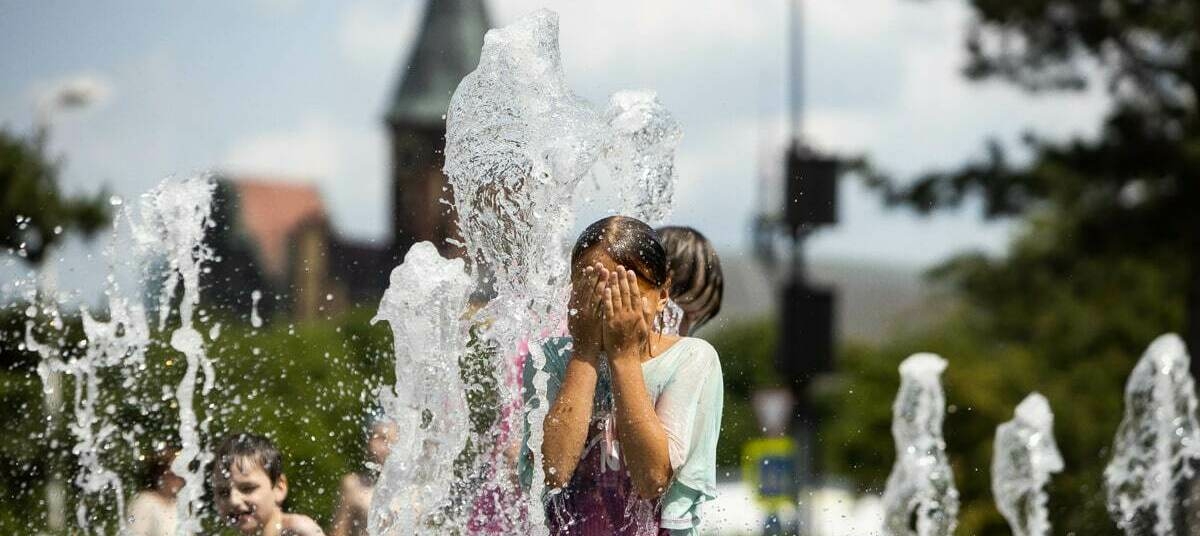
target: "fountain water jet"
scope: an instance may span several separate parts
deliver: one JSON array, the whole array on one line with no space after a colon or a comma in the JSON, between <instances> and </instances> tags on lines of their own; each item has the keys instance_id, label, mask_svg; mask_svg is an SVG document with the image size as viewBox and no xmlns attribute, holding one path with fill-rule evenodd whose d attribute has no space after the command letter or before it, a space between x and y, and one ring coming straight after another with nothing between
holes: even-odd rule
<instances>
[{"instance_id":1,"label":"fountain water jet","mask_svg":"<svg viewBox=\"0 0 1200 536\"><path fill-rule=\"evenodd\" d=\"M1037 393L1031 393L1016 407L1014 419L997 426L992 468L992 488L998 509L1008 522L1014 536L1049 536L1051 526L1047 510L1047 497L1044 489L1052 474L1063 471L1064 462L1055 442L1053 432L1053 414L1045 397Z\"/></svg>"},{"instance_id":2,"label":"fountain water jet","mask_svg":"<svg viewBox=\"0 0 1200 536\"><path fill-rule=\"evenodd\" d=\"M387 321L392 329L395 354L395 385L379 393L385 418L394 421L402 432L384 464L370 507L369 530L372 535L405 535L431 532L446 522L440 518L448 496L454 461L465 446L468 432L467 405L459 369L459 358L468 343L468 323L463 319L473 282L466 273L463 259L442 259L433 243L421 242L412 246L401 265L394 269L374 321Z\"/></svg>"},{"instance_id":3,"label":"fountain water jet","mask_svg":"<svg viewBox=\"0 0 1200 536\"><path fill-rule=\"evenodd\" d=\"M883 499L885 511L884 532L891 535L950 536L956 527L959 501L945 449L942 427L944 418L945 398L939 378L948 363L935 354L919 353L909 357L900 365L901 385L893 406L892 432L895 440L896 460L888 479Z\"/></svg>"},{"instance_id":4,"label":"fountain water jet","mask_svg":"<svg viewBox=\"0 0 1200 536\"><path fill-rule=\"evenodd\" d=\"M1196 419L1197 402L1193 379L1189 371L1190 359L1182 339L1173 334L1164 334L1152 342L1131 373L1125 389L1125 413L1114 439L1113 456L1104 473L1109 511L1120 528L1128 534L1152 534L1163 536L1175 533L1180 507L1178 488L1194 476L1193 463L1200 458L1200 425Z\"/></svg>"},{"instance_id":5,"label":"fountain water jet","mask_svg":"<svg viewBox=\"0 0 1200 536\"><path fill-rule=\"evenodd\" d=\"M565 319L570 269L566 249L574 221L573 201L575 190L584 177L603 171L622 198L620 210L656 223L669 213L674 181L674 150L680 136L678 126L650 91L615 93L603 114L575 94L566 84L559 52L557 15L542 9L505 28L488 31L478 67L464 78L453 95L447 117L446 173L453 188L460 230L470 259L480 272L486 272L496 295L476 317L487 326L483 335L498 350L494 370L505 371L516 365L508 358L521 341L560 333ZM527 425L534 472L527 519L533 530L543 530L541 455L541 423L549 409L545 396L548 379L540 351L528 354L534 371L532 401L520 412L512 412L502 426L515 431ZM508 407L516 407L522 393L502 383L501 398ZM521 377L520 372L498 376Z\"/></svg>"},{"instance_id":6,"label":"fountain water jet","mask_svg":"<svg viewBox=\"0 0 1200 536\"><path fill-rule=\"evenodd\" d=\"M183 536L200 533L202 529L200 517L204 507L205 472L212 457L203 442L213 415L206 411L202 417L196 413L196 386L200 381L201 395L206 396L213 388L216 379L213 364L205 352L203 335L194 327L194 313L200 301L200 273L204 264L211 260L211 252L203 242L208 229L212 225L210 216L215 183L206 176L177 181L167 180L141 197L140 220L132 223L133 236L143 255L166 254L166 264L162 267L163 285L159 292L158 329L165 329L174 299L178 299L179 327L172 332L169 346L184 355L186 362L185 375L174 392L179 411L179 427L180 451L171 464L171 470L185 481L177 496L177 517L176 534Z\"/></svg>"},{"instance_id":7,"label":"fountain water jet","mask_svg":"<svg viewBox=\"0 0 1200 536\"><path fill-rule=\"evenodd\" d=\"M68 359L73 350L36 340L32 319L26 323L25 345L42 357L37 369L46 389L54 388L56 374L67 374L74 379L73 421L69 427L75 443L72 449L81 467L74 483L85 496L98 497L109 489L115 496L117 520L124 519L124 490L118 475L104 463L117 435L129 446L136 445L140 429L119 430L113 419L114 406L97 407L107 391L132 392L145 365L145 352L150 344L151 330L137 292L125 294L116 282L116 245L118 224L127 220L138 254L134 260L163 283L160 289L145 289L158 298L158 330L163 330L172 311L178 308L180 327L173 332L170 346L186 355L187 372L175 393L180 415L179 435L182 448L171 469L186 481L179 494L177 534L198 534L202 529L199 518L204 507L204 472L210 456L204 451L201 437L206 431L211 414L200 420L195 411L195 389L199 374L203 374L202 394L212 390L215 377L211 361L205 356L202 337L193 327L193 312L199 301L199 274L209 255L202 241L208 228L213 184L206 176L183 180L166 180L141 198L140 209L136 215L114 197L114 207L120 207L114 222L113 242L104 254L111 264L106 291L109 319L101 322L84 308L81 313L85 341L82 355ZM86 499L76 507L76 522L82 530L103 532L106 527L91 517ZM46 303L43 308L51 318L50 327L62 334L64 327L57 309ZM121 385L106 385L102 375L107 371L117 371Z\"/></svg>"},{"instance_id":8,"label":"fountain water jet","mask_svg":"<svg viewBox=\"0 0 1200 536\"><path fill-rule=\"evenodd\" d=\"M115 369L121 373L122 387L128 389L134 380L133 372L145 364L145 352L149 342L149 331L143 309L116 295L115 288L109 288L108 296L110 318L107 322L94 319L85 308L81 313L83 328L86 339L83 355L64 361L65 351L37 341L33 333L34 321L26 321L25 346L41 356L38 372L44 386L51 388L53 374L67 374L73 378L74 392L72 407L73 421L69 423L69 429L76 442L71 451L77 456L79 467L74 483L83 495L102 502L105 492L112 492L117 519L122 519L125 513L124 488L118 474L106 465L105 454L120 430L111 419L111 412L99 407L103 395L102 378L105 371ZM76 509L76 524L87 532L103 533L104 527L94 522L88 500L80 500ZM131 431L125 431L123 439L129 444L137 440Z\"/></svg>"}]
</instances>

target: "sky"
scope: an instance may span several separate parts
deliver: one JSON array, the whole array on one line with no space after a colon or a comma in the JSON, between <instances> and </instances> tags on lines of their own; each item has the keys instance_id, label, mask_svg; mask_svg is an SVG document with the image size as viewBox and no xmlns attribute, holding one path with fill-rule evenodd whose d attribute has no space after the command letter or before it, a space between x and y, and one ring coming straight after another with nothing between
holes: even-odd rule
<instances>
[{"instance_id":1,"label":"sky","mask_svg":"<svg viewBox=\"0 0 1200 536\"><path fill-rule=\"evenodd\" d=\"M424 0L219 0L203 2L118 1L88 2L0 0L0 126L27 132L41 116L50 124L51 152L62 159L65 189L72 192L108 191L129 198L145 191L164 178L220 169L312 183L321 188L337 230L354 238L385 239L389 193L387 141L381 117L407 58L424 5ZM543 6L560 13L562 59L574 91L600 105L620 89L653 89L682 125L675 222L696 226L725 249L745 249L761 180L776 181L786 129L786 0L724 1L682 0L578 2L488 1L493 26L501 26ZM983 154L983 142L992 136L1013 144L1026 129L1055 138L1093 135L1108 103L1100 88L1076 94L1031 96L997 82L971 83L960 76L970 12L959 0L810 0L805 3L805 137L813 146L846 155L862 155L901 177L956 165ZM1013 222L983 222L976 205L930 217L882 207L876 196L849 179L840 185L839 224L819 231L809 242L811 256L925 267L966 249L1001 253L1017 227ZM68 83L88 85L95 97L87 109L42 112L46 96Z\"/></svg>"}]
</instances>

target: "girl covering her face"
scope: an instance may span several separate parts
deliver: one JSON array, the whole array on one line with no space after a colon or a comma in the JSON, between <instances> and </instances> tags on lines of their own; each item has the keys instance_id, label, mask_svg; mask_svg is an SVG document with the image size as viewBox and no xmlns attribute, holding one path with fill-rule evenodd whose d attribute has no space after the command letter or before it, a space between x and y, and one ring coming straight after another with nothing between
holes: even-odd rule
<instances>
[{"instance_id":1,"label":"girl covering her face","mask_svg":"<svg viewBox=\"0 0 1200 536\"><path fill-rule=\"evenodd\" d=\"M653 330L654 319L667 304L672 275L666 253L653 228L633 218L614 216L595 222L582 233L572 253L572 287L568 337L552 338L530 348L545 355L545 371L551 378L547 394L551 410L543 423L529 423L544 428L543 466L549 492L546 498L548 524L553 534L695 534L700 521L700 504L715 497L715 457L723 399L721 367L715 350L703 340L666 334ZM526 486L532 478L531 453L526 448L520 460ZM527 404L532 404L532 365L525 369Z\"/></svg>"}]
</instances>

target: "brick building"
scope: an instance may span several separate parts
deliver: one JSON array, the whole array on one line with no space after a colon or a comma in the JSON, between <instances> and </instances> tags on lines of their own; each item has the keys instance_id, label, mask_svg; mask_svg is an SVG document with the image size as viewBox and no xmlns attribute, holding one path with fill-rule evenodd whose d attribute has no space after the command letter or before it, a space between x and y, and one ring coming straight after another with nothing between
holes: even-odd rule
<instances>
[{"instance_id":1,"label":"brick building","mask_svg":"<svg viewBox=\"0 0 1200 536\"><path fill-rule=\"evenodd\" d=\"M315 188L288 180L230 175L219 177L214 228L209 243L220 262L213 263L205 282L205 302L247 315L256 289L260 292L259 311L266 319L282 313L294 321L314 320L357 306L376 306L392 270L414 242L431 241L447 256L460 255L461 250L446 240L457 238L452 193L442 171L446 113L452 93L461 79L476 67L489 22L483 0L431 0L427 3L419 32L384 113L384 123L390 137L391 233L386 243L357 242L340 236L330 223L321 194Z\"/></svg>"}]
</instances>

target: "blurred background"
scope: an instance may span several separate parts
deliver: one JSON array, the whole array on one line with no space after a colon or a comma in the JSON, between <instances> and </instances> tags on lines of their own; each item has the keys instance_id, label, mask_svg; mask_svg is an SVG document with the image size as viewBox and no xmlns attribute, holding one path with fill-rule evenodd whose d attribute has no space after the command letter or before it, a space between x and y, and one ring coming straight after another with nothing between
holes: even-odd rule
<instances>
[{"instance_id":1,"label":"blurred background","mask_svg":"<svg viewBox=\"0 0 1200 536\"><path fill-rule=\"evenodd\" d=\"M726 410L719 460L724 497L711 507L710 533L759 533L772 502L756 496L754 441L773 434L795 438L795 490L806 534L868 534L880 516L877 498L895 455L889 427L899 361L915 351L932 351L948 358L946 438L962 499L959 534L1007 534L992 502L988 480L993 432L1034 389L1049 397L1067 468L1050 485L1050 515L1060 533L1116 534L1105 508L1101 474L1122 409L1122 384L1143 348L1158 334L1172 330L1200 343L1200 133L1195 99L1200 76L1200 2L915 0L539 3L522 0L261 0L175 4L152 2L0 2L0 246L5 312L0 389L9 434L0 439L0 525L10 533L70 530L61 505L47 499L47 483L71 480L72 454L57 446L67 432L48 418L35 355L21 347L29 282L51 273L68 306L98 306L106 272L97 269L115 199L134 199L167 176L211 172L220 179L215 247L221 259L204 293L228 318L217 354L222 395L248 401L219 414L214 429L248 427L273 436L295 468L292 505L329 524L340 474L363 466L362 414L376 387L391 382L389 333L369 323L390 270L413 241L435 239L448 254L453 227L441 204L441 139L450 91L476 63L484 32L542 6L558 11L567 81L582 97L600 104L619 89L652 88L682 126L674 223L696 227L717 245L725 275L725 303L717 319L698 333L718 347L726 376ZM169 399L157 406L117 408L130 423L165 434L173 422ZM786 402L786 430L770 430L755 412L755 397ZM149 374L147 401L179 377L165 350ZM262 289L263 327L250 326L251 292ZM142 468L131 456L115 462L130 483ZM307 378L303 384L252 382L254 376Z\"/></svg>"}]
</instances>

